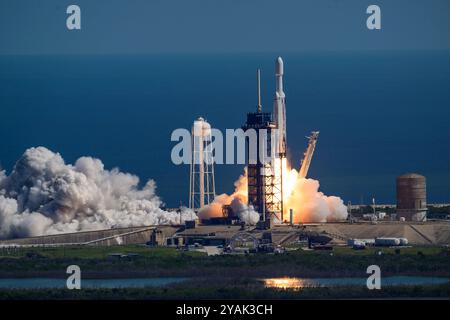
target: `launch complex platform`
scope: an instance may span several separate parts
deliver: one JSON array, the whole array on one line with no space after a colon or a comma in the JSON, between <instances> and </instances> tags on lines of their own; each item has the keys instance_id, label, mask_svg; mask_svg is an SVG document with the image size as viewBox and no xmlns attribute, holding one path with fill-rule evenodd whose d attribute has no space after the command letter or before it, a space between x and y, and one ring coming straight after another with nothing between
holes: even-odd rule
<instances>
[{"instance_id":1,"label":"launch complex platform","mask_svg":"<svg viewBox=\"0 0 450 320\"><path fill-rule=\"evenodd\" d=\"M283 246L298 243L301 239L311 235L329 237L332 245L345 245L349 239L362 239L382 237L392 237L407 238L410 245L440 246L450 244L450 221L409 222L388 221L375 224L368 222L351 223L347 222L335 223L321 223L292 225L284 224L275 226L268 230L261 230L254 227L244 227L237 225L199 225L188 227L184 225L170 225L148 226L91 231L3 240L0 241L0 247L13 246L27 247L42 246L115 246L135 244L162 246L171 246L197 242L208 242L214 245L227 245L232 238L241 233L249 234L256 239L269 238L273 244Z\"/></svg>"}]
</instances>

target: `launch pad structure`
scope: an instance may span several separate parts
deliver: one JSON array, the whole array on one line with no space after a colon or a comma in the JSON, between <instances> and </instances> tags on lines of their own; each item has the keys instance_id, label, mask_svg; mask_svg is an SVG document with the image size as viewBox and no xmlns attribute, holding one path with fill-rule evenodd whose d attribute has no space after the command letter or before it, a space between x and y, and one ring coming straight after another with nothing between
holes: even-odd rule
<instances>
[{"instance_id":1,"label":"launch pad structure","mask_svg":"<svg viewBox=\"0 0 450 320\"><path fill-rule=\"evenodd\" d=\"M275 218L283 222L283 203L282 174L278 174L275 167L276 163L272 151L273 146L275 149L278 157L285 155L278 152L280 149L278 145L278 136L279 124L273 120L272 113L262 111L260 83L260 71L258 68L257 73L257 88L258 102L256 112L248 113L245 125L242 127L245 131L252 129L256 131L256 141L251 141L247 140L247 169L248 191L248 204L253 206L254 210L260 213L260 222L266 223L271 221ZM250 159L250 143L256 143L256 159ZM266 162L266 157L272 160ZM282 166L282 161L279 161L280 167Z\"/></svg>"},{"instance_id":2,"label":"launch pad structure","mask_svg":"<svg viewBox=\"0 0 450 320\"><path fill-rule=\"evenodd\" d=\"M247 149L248 205L251 205L260 215L260 222L264 222L275 219L282 223L284 222L284 207L283 176L288 172L282 172L287 169L287 163L286 159L287 153L286 114L285 94L283 88L284 63L281 57L277 57L275 64L275 70L276 88L272 113L262 111L260 80L260 69L257 70L257 90L258 102L256 112L248 113L245 125L243 126L243 130L256 129L256 148L258 156L255 164L250 161L250 140L247 144ZM308 147L304 154L299 174L301 178L306 178L316 145L319 132L314 130L308 138ZM263 151L264 155L263 159L259 158ZM272 160L266 162L266 157ZM260 147L264 149L261 153ZM266 227L269 225L262 223Z\"/></svg>"},{"instance_id":3,"label":"launch pad structure","mask_svg":"<svg viewBox=\"0 0 450 320\"><path fill-rule=\"evenodd\" d=\"M284 206L283 178L287 173L287 167L286 116L285 95L283 87L284 64L282 58L278 57L275 62L275 78L276 88L274 96L272 112L263 112L261 97L261 76L259 68L256 73L257 87L257 102L256 111L247 113L246 121L242 128L245 132L246 146L247 181L248 193L248 206L259 213L259 227L264 229L271 228L273 224L286 222L283 215L289 211ZM215 195L214 164L210 123L202 118L198 118L194 122L192 129L190 180L189 208L197 212L214 201ZM308 171L318 138L319 131L313 131L309 137L309 144L301 164L300 177L305 178ZM212 224L222 222L229 222L238 216L232 209L230 205L223 205L223 217L219 218L204 219L202 223Z\"/></svg>"},{"instance_id":4,"label":"launch pad structure","mask_svg":"<svg viewBox=\"0 0 450 320\"><path fill-rule=\"evenodd\" d=\"M309 169L315 149L319 134L319 131L312 131L310 136L306 137L308 140L308 145L307 149L304 154L304 156L301 162L301 168L300 166L299 176L302 178L306 178L306 177L308 173Z\"/></svg>"},{"instance_id":5,"label":"launch pad structure","mask_svg":"<svg viewBox=\"0 0 450 320\"><path fill-rule=\"evenodd\" d=\"M266 219L270 219L272 215L279 215L282 211L281 185L277 185L274 171L271 163L265 163L258 158L255 163L248 162L247 168L248 190L248 202L255 210L261 214L260 221L266 221ZM271 145L271 132L275 127L271 113L258 112L247 114L247 120L243 130L254 129L257 131L257 154L260 154L260 145ZM258 133L263 129L267 131L267 135L263 136ZM249 154L249 150L247 150L247 155ZM264 138L264 142L260 141Z\"/></svg>"},{"instance_id":6,"label":"launch pad structure","mask_svg":"<svg viewBox=\"0 0 450 320\"><path fill-rule=\"evenodd\" d=\"M89 247L94 246L142 245L148 243L155 245L168 246L172 244L168 240L174 238L183 238L182 243L196 242L200 243L205 240L217 242L220 238L226 241L242 231L239 225L200 225L192 228L182 225L155 225L153 226L146 226L89 231L14 239L0 240L0 249L42 247L57 247L61 246L74 247L85 246ZM440 246L450 244L450 222L446 221L410 222L388 221L381 222L375 225L368 221L362 221L355 223L317 223L291 226L286 224L276 226L269 231L250 228L245 230L259 240L266 233L270 231L273 243L283 245L296 242L303 233L314 233L330 237L338 244L345 245L349 239L364 239L382 237L406 237L411 245Z\"/></svg>"}]
</instances>

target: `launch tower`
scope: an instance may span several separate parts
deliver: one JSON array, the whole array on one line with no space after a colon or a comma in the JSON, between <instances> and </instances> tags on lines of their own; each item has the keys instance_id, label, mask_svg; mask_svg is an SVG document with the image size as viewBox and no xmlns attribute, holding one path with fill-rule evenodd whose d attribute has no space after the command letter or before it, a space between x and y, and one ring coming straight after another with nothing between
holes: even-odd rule
<instances>
[{"instance_id":1,"label":"launch tower","mask_svg":"<svg viewBox=\"0 0 450 320\"><path fill-rule=\"evenodd\" d=\"M272 144L277 142L273 138L273 130L277 128L277 124L273 121L271 112L262 112L261 96L260 92L260 69L257 72L257 85L258 103L256 112L248 113L246 122L243 128L245 130L254 129L256 132L256 144L257 159L252 164L249 158L250 154L250 145L251 141L247 141L247 162L248 192L248 203L253 206L256 211L260 213L260 221L270 221L274 215L280 220L282 211L282 197L281 186L276 184L276 179L273 165L273 161L264 161L260 155L262 152L261 147L266 153L266 157L271 157ZM264 130L266 134L263 134Z\"/></svg>"}]
</instances>

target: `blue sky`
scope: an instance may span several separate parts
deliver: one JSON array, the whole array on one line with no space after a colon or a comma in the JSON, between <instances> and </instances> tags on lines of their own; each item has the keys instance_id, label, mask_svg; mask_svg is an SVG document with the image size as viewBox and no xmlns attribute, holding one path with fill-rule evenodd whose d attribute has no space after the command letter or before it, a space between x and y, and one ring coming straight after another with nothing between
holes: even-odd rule
<instances>
[{"instance_id":1,"label":"blue sky","mask_svg":"<svg viewBox=\"0 0 450 320\"><path fill-rule=\"evenodd\" d=\"M450 1L446 0L239 0L43 0L0 0L0 54L141 54L164 53L221 53L266 52L333 51L350 50L450 50ZM366 7L371 4L380 5L382 14L382 31L369 31L366 27ZM70 31L66 28L66 7L71 4L80 5L82 13L82 30Z\"/></svg>"}]
</instances>

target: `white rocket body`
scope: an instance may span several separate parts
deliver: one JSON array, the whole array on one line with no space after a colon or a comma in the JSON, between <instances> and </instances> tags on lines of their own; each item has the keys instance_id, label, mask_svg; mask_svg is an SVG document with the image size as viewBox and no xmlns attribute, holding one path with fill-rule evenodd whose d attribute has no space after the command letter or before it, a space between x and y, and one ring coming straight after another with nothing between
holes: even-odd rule
<instances>
[{"instance_id":1,"label":"white rocket body","mask_svg":"<svg viewBox=\"0 0 450 320\"><path fill-rule=\"evenodd\" d=\"M276 61L275 75L276 77L276 91L274 101L274 108L273 112L274 116L274 120L278 128L277 147L278 157L285 157L286 151L286 115L285 98L285 94L283 90L283 77L284 69L282 57L278 57Z\"/></svg>"}]
</instances>

